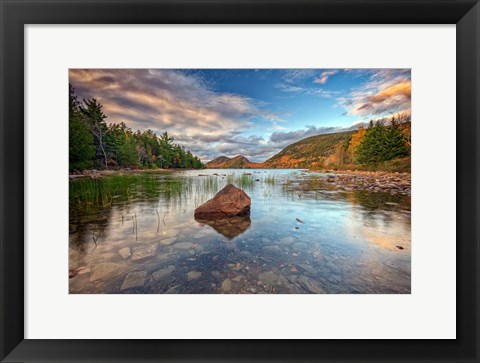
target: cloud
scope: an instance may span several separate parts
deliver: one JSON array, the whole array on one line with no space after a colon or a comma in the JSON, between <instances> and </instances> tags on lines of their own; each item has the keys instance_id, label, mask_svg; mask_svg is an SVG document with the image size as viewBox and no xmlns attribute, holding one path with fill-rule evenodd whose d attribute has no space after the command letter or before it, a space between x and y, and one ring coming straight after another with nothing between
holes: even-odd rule
<instances>
[{"instance_id":1,"label":"cloud","mask_svg":"<svg viewBox=\"0 0 480 363\"><path fill-rule=\"evenodd\" d=\"M284 70L282 79L287 83L296 83L315 76L317 70L313 69L286 69L288 70Z\"/></svg>"},{"instance_id":2,"label":"cloud","mask_svg":"<svg viewBox=\"0 0 480 363\"><path fill-rule=\"evenodd\" d=\"M339 70L332 70L330 71L326 71L322 72L320 76L314 80L314 83L323 84L321 85L326 84L327 81L329 77L339 72L337 71Z\"/></svg>"},{"instance_id":3,"label":"cloud","mask_svg":"<svg viewBox=\"0 0 480 363\"><path fill-rule=\"evenodd\" d=\"M135 130L151 129L158 134L166 130L177 142L193 152L206 158L218 156L217 144L222 146L226 151L227 146L236 147L243 145L253 148L254 139L242 140L239 135L249 129L253 124L253 118L268 120L273 125L284 122L283 115L268 110L266 105L246 96L224 92L213 91L203 79L198 76L177 70L117 69L70 69L69 80L80 98L95 98L103 105L107 123L123 123ZM248 151L252 156L256 152Z\"/></svg>"},{"instance_id":4,"label":"cloud","mask_svg":"<svg viewBox=\"0 0 480 363\"><path fill-rule=\"evenodd\" d=\"M371 72L368 80L359 87L351 91L348 95L336 98L340 105L346 110L345 114L351 116L370 118L376 118L398 113L402 112L410 114L411 106L411 89L410 70L404 70L387 69L385 70L366 70L363 72Z\"/></svg>"},{"instance_id":5,"label":"cloud","mask_svg":"<svg viewBox=\"0 0 480 363\"><path fill-rule=\"evenodd\" d=\"M305 87L295 86L283 83L278 83L274 85L274 87L284 92L292 93L296 93L305 95L316 96L327 98L334 98L340 95L340 91L330 90L325 89L321 88Z\"/></svg>"},{"instance_id":6,"label":"cloud","mask_svg":"<svg viewBox=\"0 0 480 363\"><path fill-rule=\"evenodd\" d=\"M404 81L389 87L379 92L370 98L370 102L375 103L379 103L393 97L403 97L407 99L411 98L411 81Z\"/></svg>"}]
</instances>

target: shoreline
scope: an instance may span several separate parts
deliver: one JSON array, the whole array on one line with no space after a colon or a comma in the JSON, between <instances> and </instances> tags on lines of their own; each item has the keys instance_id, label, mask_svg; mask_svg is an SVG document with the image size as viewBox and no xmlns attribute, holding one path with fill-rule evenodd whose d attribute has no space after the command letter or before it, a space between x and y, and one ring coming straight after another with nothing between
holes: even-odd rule
<instances>
[{"instance_id":1,"label":"shoreline","mask_svg":"<svg viewBox=\"0 0 480 363\"><path fill-rule=\"evenodd\" d=\"M372 192L385 192L393 194L402 194L411 195L411 174L406 172L367 171L349 170L338 171L328 170L323 171L315 170L309 170L308 173L331 174L327 176L326 181L341 190L364 190Z\"/></svg>"},{"instance_id":2,"label":"shoreline","mask_svg":"<svg viewBox=\"0 0 480 363\"><path fill-rule=\"evenodd\" d=\"M103 170L91 169L80 171L73 173L69 172L69 180L84 178L88 178L89 177L93 179L100 178L106 176L110 176L133 175L143 173L168 173L179 170L198 170L196 169L130 169L126 169L116 170L107 169L109 170Z\"/></svg>"}]
</instances>

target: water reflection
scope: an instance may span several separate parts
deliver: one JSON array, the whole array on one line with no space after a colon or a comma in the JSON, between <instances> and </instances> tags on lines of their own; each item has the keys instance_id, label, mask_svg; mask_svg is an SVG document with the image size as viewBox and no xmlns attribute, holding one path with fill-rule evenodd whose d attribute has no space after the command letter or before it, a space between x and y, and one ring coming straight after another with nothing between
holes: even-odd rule
<instances>
[{"instance_id":1,"label":"water reflection","mask_svg":"<svg viewBox=\"0 0 480 363\"><path fill-rule=\"evenodd\" d=\"M244 170L206 170L201 177L194 171L147 175L117 179L73 181L70 185L70 269L74 272L70 282L70 293L410 293L410 196L360 191L338 191L320 175L288 170L251 170L247 176ZM242 187L252 199L251 217L214 221L195 221L194 209L210 199L228 183Z\"/></svg>"},{"instance_id":2,"label":"water reflection","mask_svg":"<svg viewBox=\"0 0 480 363\"><path fill-rule=\"evenodd\" d=\"M239 216L230 218L211 220L206 220L196 219L197 222L208 225L214 229L218 233L230 239L238 236L244 232L250 227L251 223L250 216Z\"/></svg>"}]
</instances>

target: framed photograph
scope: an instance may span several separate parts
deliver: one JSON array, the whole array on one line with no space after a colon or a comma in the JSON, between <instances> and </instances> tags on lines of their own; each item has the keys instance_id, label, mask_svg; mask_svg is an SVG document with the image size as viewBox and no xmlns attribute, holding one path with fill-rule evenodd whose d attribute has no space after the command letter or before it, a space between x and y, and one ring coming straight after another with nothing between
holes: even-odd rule
<instances>
[{"instance_id":1,"label":"framed photograph","mask_svg":"<svg viewBox=\"0 0 480 363\"><path fill-rule=\"evenodd\" d=\"M336 4L328 1L273 2L64 1L2 1L1 196L1 360L7 362L30 361L298 361L479 362L478 276L479 139L480 7L477 1L349 1Z\"/></svg>"}]
</instances>

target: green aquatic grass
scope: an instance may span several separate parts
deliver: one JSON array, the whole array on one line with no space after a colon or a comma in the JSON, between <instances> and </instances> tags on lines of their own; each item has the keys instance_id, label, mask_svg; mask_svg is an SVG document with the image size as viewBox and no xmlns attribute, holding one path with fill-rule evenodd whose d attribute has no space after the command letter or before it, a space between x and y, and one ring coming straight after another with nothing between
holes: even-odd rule
<instances>
[{"instance_id":1,"label":"green aquatic grass","mask_svg":"<svg viewBox=\"0 0 480 363\"><path fill-rule=\"evenodd\" d=\"M181 199L184 193L191 193L191 183L183 179L166 178L161 180L161 182L157 183L157 189L165 201L169 202L174 201L178 199Z\"/></svg>"},{"instance_id":2,"label":"green aquatic grass","mask_svg":"<svg viewBox=\"0 0 480 363\"><path fill-rule=\"evenodd\" d=\"M164 177L160 177L153 175L148 175L141 174L137 175L127 175L103 177L95 179L85 178L70 181L69 186L69 200L71 208L84 209L103 207L108 207L115 203L119 203L129 201L140 197L150 199L157 199L161 198L168 202L174 199L181 198L183 194L191 192L192 186L192 180L172 178L168 176Z\"/></svg>"},{"instance_id":3,"label":"green aquatic grass","mask_svg":"<svg viewBox=\"0 0 480 363\"><path fill-rule=\"evenodd\" d=\"M253 175L249 175L243 174L240 175L232 174L227 176L227 184L232 184L237 187L243 189L253 189L255 183L255 179Z\"/></svg>"},{"instance_id":4,"label":"green aquatic grass","mask_svg":"<svg viewBox=\"0 0 480 363\"><path fill-rule=\"evenodd\" d=\"M204 203L215 195L219 190L219 179L215 176L206 176L195 180L195 191L194 202L195 208Z\"/></svg>"},{"instance_id":5,"label":"green aquatic grass","mask_svg":"<svg viewBox=\"0 0 480 363\"><path fill-rule=\"evenodd\" d=\"M270 176L267 176L264 180L265 183L271 185L275 185L275 177L272 175L268 175Z\"/></svg>"}]
</instances>

